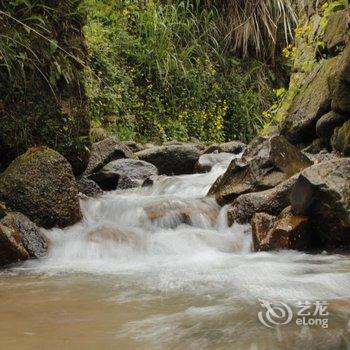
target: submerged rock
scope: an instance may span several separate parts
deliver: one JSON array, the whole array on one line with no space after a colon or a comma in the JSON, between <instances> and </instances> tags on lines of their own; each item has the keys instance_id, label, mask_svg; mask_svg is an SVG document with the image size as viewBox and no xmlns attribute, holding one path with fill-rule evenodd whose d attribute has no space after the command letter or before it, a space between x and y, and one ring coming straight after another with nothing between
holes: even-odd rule
<instances>
[{"instance_id":1,"label":"submerged rock","mask_svg":"<svg viewBox=\"0 0 350 350\"><path fill-rule=\"evenodd\" d=\"M291 200L292 210L295 215L304 215L309 217L312 229L318 237L322 245L326 247L338 247L350 244L350 158L341 158L317 164L312 166L301 173L291 193Z\"/></svg>"},{"instance_id":2,"label":"submerged rock","mask_svg":"<svg viewBox=\"0 0 350 350\"><path fill-rule=\"evenodd\" d=\"M157 168L152 164L141 160L131 159L118 159L120 160L113 161L109 163L98 172L89 176L93 180L104 190L127 189L142 186L146 179L158 174Z\"/></svg>"},{"instance_id":3,"label":"submerged rock","mask_svg":"<svg viewBox=\"0 0 350 350\"><path fill-rule=\"evenodd\" d=\"M252 227L253 241L254 251L266 251L287 249L300 250L306 250L309 248L311 237L308 222L308 218L304 216L296 216L291 213L290 208L287 208L277 217L264 213L255 213L251 221Z\"/></svg>"},{"instance_id":4,"label":"submerged rock","mask_svg":"<svg viewBox=\"0 0 350 350\"><path fill-rule=\"evenodd\" d=\"M179 145L159 146L144 150L136 153L136 156L140 159L156 166L160 174L171 175L192 174L194 167L200 156L200 152L194 145L182 144L184 145Z\"/></svg>"},{"instance_id":5,"label":"submerged rock","mask_svg":"<svg viewBox=\"0 0 350 350\"><path fill-rule=\"evenodd\" d=\"M63 227L74 224L82 219L78 196L78 190L71 166L65 158L57 152L45 147L30 148L26 153L15 159L0 177L0 198L11 210L20 212L26 215L34 222L40 226L47 228L56 226Z\"/></svg>"},{"instance_id":6,"label":"submerged rock","mask_svg":"<svg viewBox=\"0 0 350 350\"><path fill-rule=\"evenodd\" d=\"M0 265L26 260L30 258L36 258L41 257L46 253L48 246L47 241L40 231L40 229L24 215L20 213L9 213L0 220Z\"/></svg>"},{"instance_id":7,"label":"submerged rock","mask_svg":"<svg viewBox=\"0 0 350 350\"><path fill-rule=\"evenodd\" d=\"M209 154L205 154L201 155L194 167L194 173L203 173L210 172L214 165L222 162L227 161L229 162L232 158L232 154L226 153L211 153Z\"/></svg>"},{"instance_id":8,"label":"submerged rock","mask_svg":"<svg viewBox=\"0 0 350 350\"><path fill-rule=\"evenodd\" d=\"M291 144L282 136L275 136L268 138L258 137L248 146L241 159L232 161L224 175L214 183L208 194L213 195L220 204L229 203L244 193L262 191L276 186L298 172L312 164L312 163L304 154Z\"/></svg>"},{"instance_id":9,"label":"submerged rock","mask_svg":"<svg viewBox=\"0 0 350 350\"><path fill-rule=\"evenodd\" d=\"M123 158L136 158L131 150L131 149L124 144L115 137L110 137L92 145L89 162L84 174L89 175L98 171L111 161Z\"/></svg>"}]
</instances>

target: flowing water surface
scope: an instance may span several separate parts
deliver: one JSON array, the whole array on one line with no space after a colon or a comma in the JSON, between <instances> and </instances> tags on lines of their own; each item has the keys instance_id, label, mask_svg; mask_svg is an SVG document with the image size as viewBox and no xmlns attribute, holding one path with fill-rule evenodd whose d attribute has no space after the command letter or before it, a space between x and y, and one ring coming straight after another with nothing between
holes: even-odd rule
<instances>
[{"instance_id":1,"label":"flowing water surface","mask_svg":"<svg viewBox=\"0 0 350 350\"><path fill-rule=\"evenodd\" d=\"M216 159L217 163L210 173L160 178L150 187L131 190L110 192L98 198L81 201L85 219L80 223L64 230L56 229L46 232L51 242L48 254L45 258L10 267L0 273L0 349L12 350L37 349L229 349L350 349L350 258L344 255L313 255L290 251L271 253L251 253L251 227L239 225L228 227L226 223L226 208L219 208L213 199L206 197L206 193L217 177L225 171L232 157L220 155ZM299 301L307 302L325 301L329 303L328 328L317 326L297 326L293 320L288 324L268 328L259 322L258 313L263 310L259 300L283 301L296 313L295 304Z\"/></svg>"}]
</instances>

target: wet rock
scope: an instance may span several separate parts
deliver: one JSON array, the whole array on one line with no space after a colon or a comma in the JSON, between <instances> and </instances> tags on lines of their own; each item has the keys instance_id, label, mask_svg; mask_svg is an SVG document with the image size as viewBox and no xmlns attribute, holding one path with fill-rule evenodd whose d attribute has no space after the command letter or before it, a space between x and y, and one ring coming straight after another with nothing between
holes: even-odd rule
<instances>
[{"instance_id":1,"label":"wet rock","mask_svg":"<svg viewBox=\"0 0 350 350\"><path fill-rule=\"evenodd\" d=\"M89 176L93 180L104 190L127 189L142 186L146 179L158 174L157 168L152 164L141 160L131 159L118 159L120 160L113 161L109 163L98 172Z\"/></svg>"},{"instance_id":2,"label":"wet rock","mask_svg":"<svg viewBox=\"0 0 350 350\"><path fill-rule=\"evenodd\" d=\"M294 99L287 115L282 124L281 132L290 142L299 144L316 138L316 124L319 118L331 110L331 95L328 83L328 79L331 74L338 69L340 61L340 57L335 57L320 62L309 75L298 94Z\"/></svg>"},{"instance_id":3,"label":"wet rock","mask_svg":"<svg viewBox=\"0 0 350 350\"><path fill-rule=\"evenodd\" d=\"M253 243L255 251L267 251L287 249L298 250L308 250L310 246L311 237L308 222L308 218L304 216L296 216L291 213L290 208L287 208L277 217L272 216L265 213L258 213L253 216L251 224L252 224Z\"/></svg>"},{"instance_id":4,"label":"wet rock","mask_svg":"<svg viewBox=\"0 0 350 350\"><path fill-rule=\"evenodd\" d=\"M295 175L271 189L259 192L255 192L244 194L235 199L228 209L227 216L228 214L228 222L231 226L234 222L243 223L251 222L250 221L252 217L255 213L263 212L272 215L277 215L285 208L290 205L290 195L293 187L296 182L299 175Z\"/></svg>"},{"instance_id":5,"label":"wet rock","mask_svg":"<svg viewBox=\"0 0 350 350\"><path fill-rule=\"evenodd\" d=\"M319 119L316 125L316 132L317 134L321 139L324 143L329 145L331 136L332 136L334 129L339 126L343 125L344 122L349 119L349 116L332 111L323 116Z\"/></svg>"},{"instance_id":6,"label":"wet rock","mask_svg":"<svg viewBox=\"0 0 350 350\"><path fill-rule=\"evenodd\" d=\"M211 153L209 154L205 154L201 155L194 167L194 173L203 173L210 172L210 171L215 164L227 161L229 162L232 158L232 154L226 153Z\"/></svg>"},{"instance_id":7,"label":"wet rock","mask_svg":"<svg viewBox=\"0 0 350 350\"><path fill-rule=\"evenodd\" d=\"M88 197L95 197L103 193L102 189L99 186L96 182L86 177L81 177L81 178L77 180L78 191Z\"/></svg>"},{"instance_id":8,"label":"wet rock","mask_svg":"<svg viewBox=\"0 0 350 350\"><path fill-rule=\"evenodd\" d=\"M301 152L296 147L291 144L282 136L275 136L268 138L258 137L248 146L241 159L232 161L224 175L213 185L208 194L214 195L218 203L222 204L231 202L239 196L246 193L261 191L274 187L286 180L293 175L312 164L312 162Z\"/></svg>"},{"instance_id":9,"label":"wet rock","mask_svg":"<svg viewBox=\"0 0 350 350\"><path fill-rule=\"evenodd\" d=\"M350 158L340 158L317 164L312 166L301 173L291 193L291 200L292 210L295 215L309 216L312 229L315 233L324 247L339 247L350 244Z\"/></svg>"},{"instance_id":10,"label":"wet rock","mask_svg":"<svg viewBox=\"0 0 350 350\"><path fill-rule=\"evenodd\" d=\"M135 158L133 152L124 144L115 137L111 137L98 142L93 144L91 150L89 162L84 174L89 175L98 171L111 161L124 158Z\"/></svg>"},{"instance_id":11,"label":"wet rock","mask_svg":"<svg viewBox=\"0 0 350 350\"><path fill-rule=\"evenodd\" d=\"M48 246L47 242L45 238L38 227L25 216L19 213L8 213L5 217L0 220L0 265L3 265L29 259L30 258L37 258L42 257L46 253Z\"/></svg>"},{"instance_id":12,"label":"wet rock","mask_svg":"<svg viewBox=\"0 0 350 350\"><path fill-rule=\"evenodd\" d=\"M63 227L74 224L82 218L78 197L78 191L75 179L73 175L71 166L65 158L55 151L45 147L30 148L26 153L15 159L5 171L0 176L0 200L4 202L8 208L14 211L18 211L26 215L34 222L40 226L47 228L56 226Z\"/></svg>"},{"instance_id":13,"label":"wet rock","mask_svg":"<svg viewBox=\"0 0 350 350\"><path fill-rule=\"evenodd\" d=\"M217 152L220 153L227 153L238 154L242 152L243 152L246 147L246 146L243 142L237 141L232 141L230 142L218 144L214 144L208 147L204 152L206 154Z\"/></svg>"},{"instance_id":14,"label":"wet rock","mask_svg":"<svg viewBox=\"0 0 350 350\"><path fill-rule=\"evenodd\" d=\"M204 202L195 207L172 205L154 206L148 207L144 209L148 219L154 224L166 228L175 228L181 224L192 225L199 221L203 221L204 220L211 225L215 224L218 218L219 212L219 207L207 204Z\"/></svg>"},{"instance_id":15,"label":"wet rock","mask_svg":"<svg viewBox=\"0 0 350 350\"><path fill-rule=\"evenodd\" d=\"M144 236L140 236L133 232L129 230L121 229L109 226L104 225L88 232L87 235L88 239L93 242L103 244L109 244L109 242L116 244L126 244L133 247L138 248L142 247L145 243L142 238Z\"/></svg>"},{"instance_id":16,"label":"wet rock","mask_svg":"<svg viewBox=\"0 0 350 350\"><path fill-rule=\"evenodd\" d=\"M339 152L345 156L350 156L350 120L346 121L342 126L335 129L333 135L331 139L331 142L333 149Z\"/></svg>"},{"instance_id":17,"label":"wet rock","mask_svg":"<svg viewBox=\"0 0 350 350\"><path fill-rule=\"evenodd\" d=\"M180 145L160 146L149 149L136 153L137 157L142 160L150 163L156 166L160 174L171 175L192 174L194 167L200 156L200 152L195 146L184 144L186 145Z\"/></svg>"}]
</instances>

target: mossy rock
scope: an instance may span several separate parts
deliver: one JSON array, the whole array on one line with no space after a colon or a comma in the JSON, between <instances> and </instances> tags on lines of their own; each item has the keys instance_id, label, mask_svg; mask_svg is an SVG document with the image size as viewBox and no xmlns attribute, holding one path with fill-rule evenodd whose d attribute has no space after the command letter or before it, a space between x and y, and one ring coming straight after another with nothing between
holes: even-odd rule
<instances>
[{"instance_id":1,"label":"mossy rock","mask_svg":"<svg viewBox=\"0 0 350 350\"><path fill-rule=\"evenodd\" d=\"M350 120L349 120L343 124L343 126L336 128L331 139L332 148L340 152L345 156L349 157L350 155Z\"/></svg>"},{"instance_id":2,"label":"mossy rock","mask_svg":"<svg viewBox=\"0 0 350 350\"><path fill-rule=\"evenodd\" d=\"M0 201L4 202L9 209L21 212L27 216L38 225L46 228L50 228L55 226L64 227L78 222L82 217L79 202L77 185L72 171L72 167L64 157L55 151L46 147L30 148L27 152L15 159L0 177Z\"/></svg>"}]
</instances>

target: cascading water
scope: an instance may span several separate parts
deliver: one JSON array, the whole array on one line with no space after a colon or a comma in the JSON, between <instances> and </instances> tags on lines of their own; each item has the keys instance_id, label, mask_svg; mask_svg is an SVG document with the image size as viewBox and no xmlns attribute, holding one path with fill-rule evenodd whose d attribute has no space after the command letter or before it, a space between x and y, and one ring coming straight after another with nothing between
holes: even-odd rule
<instances>
[{"instance_id":1,"label":"cascading water","mask_svg":"<svg viewBox=\"0 0 350 350\"><path fill-rule=\"evenodd\" d=\"M226 226L226 208L219 208L214 199L205 197L208 190L217 177L224 172L233 156L213 155L212 162L217 162L210 173L159 178L153 186L126 191L109 192L98 198L81 201L85 220L65 230L57 229L46 232L51 242L48 255L40 260L27 262L4 271L0 275L0 317L0 349L97 349L251 349L324 348L349 347L350 281L350 261L348 257L337 255L311 255L290 251L274 253L252 253L250 227L240 225ZM259 323L257 315L261 308L258 299L277 300L287 302L323 300L331 301L332 317L328 329L292 325L270 329Z\"/></svg>"}]
</instances>

